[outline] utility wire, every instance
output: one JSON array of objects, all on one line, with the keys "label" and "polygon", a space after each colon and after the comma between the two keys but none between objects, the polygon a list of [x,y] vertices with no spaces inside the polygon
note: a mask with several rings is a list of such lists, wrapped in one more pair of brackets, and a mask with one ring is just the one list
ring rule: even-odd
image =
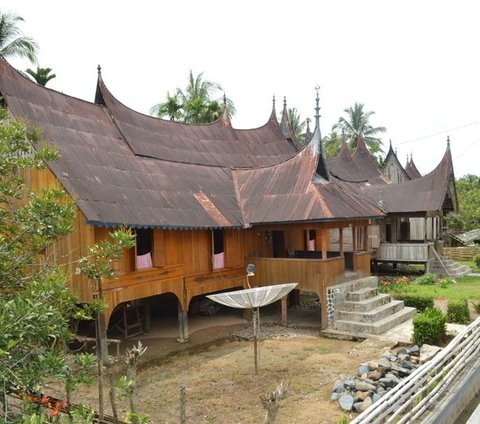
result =
[{"label": "utility wire", "polygon": [[449,129],[432,134],[424,136],[406,140],[399,142],[395,142],[395,145],[399,145],[411,143],[417,141],[426,139],[434,137],[439,135],[451,133],[451,132],[456,131],[460,129],[475,125],[480,124],[480,121],[475,121],[466,124]]}]

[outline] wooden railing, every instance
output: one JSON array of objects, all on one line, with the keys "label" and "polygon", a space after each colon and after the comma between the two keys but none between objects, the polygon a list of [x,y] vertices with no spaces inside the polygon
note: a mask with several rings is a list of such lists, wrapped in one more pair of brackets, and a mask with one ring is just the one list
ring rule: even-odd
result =
[{"label": "wooden railing", "polygon": [[429,247],[433,243],[381,243],[380,247],[377,252],[376,259],[380,261],[387,261],[412,262],[426,262],[430,259],[429,252]]},{"label": "wooden railing", "polygon": [[308,259],[286,258],[251,258],[250,261],[255,264],[256,268],[255,275],[250,282],[259,286],[291,282],[295,282],[299,284],[298,288],[305,291],[323,292],[324,288],[338,280],[344,273],[344,257],[337,257],[326,259]]}]

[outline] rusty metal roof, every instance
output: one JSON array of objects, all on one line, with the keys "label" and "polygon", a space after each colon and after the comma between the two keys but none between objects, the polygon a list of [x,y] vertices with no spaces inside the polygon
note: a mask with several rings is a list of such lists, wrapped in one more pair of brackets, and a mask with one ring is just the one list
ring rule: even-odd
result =
[{"label": "rusty metal roof", "polygon": [[386,184],[387,180],[379,170],[376,163],[371,156],[362,137],[357,142],[357,148],[353,156],[350,153],[348,147],[345,142],[344,142],[338,155],[334,158],[328,160],[328,164],[331,175],[340,180],[350,182],[368,182],[372,184]]},{"label": "rusty metal roof", "polygon": [[0,57],[0,92],[5,98],[9,109],[13,116],[41,129],[43,139],[57,148],[62,157],[49,165],[66,190],[72,195],[89,222],[95,225],[107,225],[150,226],[179,228],[240,227],[245,225],[232,181],[231,171],[226,168],[159,160],[135,155],[113,123],[108,112],[104,107],[77,99],[37,85],[10,67],[4,59]]},{"label": "rusty metal roof", "polygon": [[407,162],[407,163],[405,167],[405,171],[410,178],[411,179],[421,178],[422,175],[421,174],[417,168],[414,162],[412,157],[410,157],[410,158]]},{"label": "rusty metal roof", "polygon": [[282,163],[274,166],[247,170],[235,170],[234,174],[240,195],[241,202],[247,221],[253,224],[267,223],[311,221],[348,219],[383,216],[381,211],[364,199],[359,198],[353,191],[343,189],[336,183],[314,183],[312,179],[316,170],[318,158],[313,139],[297,156]]},{"label": "rusty metal roof", "polygon": [[5,98],[12,115],[40,128],[44,139],[59,150],[61,158],[49,165],[63,186],[74,198],[90,224],[104,226],[126,225],[136,227],[189,228],[245,227],[253,224],[353,219],[384,216],[383,211],[426,210],[441,203],[451,168],[451,156],[447,155],[437,169],[425,177],[412,181],[416,186],[395,187],[386,183],[361,140],[353,157],[343,150],[339,157],[328,162],[332,177],[330,182],[316,175],[321,150],[315,136],[301,152],[295,152],[283,136],[274,113],[263,127],[246,130],[233,129],[226,115],[212,124],[192,125],[167,121],[140,114],[126,107],[114,98],[99,77],[97,99],[101,104],[89,103],[37,85],[16,71],[0,57],[0,92]]},{"label": "rusty metal roof", "polygon": [[170,161],[204,165],[243,168],[271,165],[290,158],[296,153],[296,149],[286,140],[276,119],[273,114],[265,125],[257,129],[239,130],[233,128],[227,115],[214,122],[207,124],[188,124],[166,120],[142,114],[130,109],[118,101],[110,92],[104,84],[103,79],[99,76],[97,91],[97,100],[105,104],[122,135],[135,154],[148,157]]},{"label": "rusty metal roof", "polygon": [[441,211],[446,201],[451,204],[449,208],[453,210],[457,210],[452,159],[449,144],[441,161],[433,171],[422,177],[396,184],[380,184],[376,185],[367,183],[346,183],[350,189],[354,190],[359,195],[363,195],[384,211],[388,213],[424,213]]}]

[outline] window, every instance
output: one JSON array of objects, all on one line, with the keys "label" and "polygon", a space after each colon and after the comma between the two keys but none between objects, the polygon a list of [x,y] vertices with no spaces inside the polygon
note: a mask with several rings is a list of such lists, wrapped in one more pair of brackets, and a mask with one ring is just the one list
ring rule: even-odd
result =
[{"label": "window", "polygon": [[153,267],[152,260],[152,237],[153,233],[152,229],[136,229],[136,270],[151,268]]},{"label": "window", "polygon": [[225,258],[224,235],[224,229],[216,229],[212,231],[213,245],[213,269],[220,269],[225,267]]},{"label": "window", "polygon": [[316,230],[307,230],[304,232],[305,244],[305,249],[308,251],[315,251],[316,249]]}]

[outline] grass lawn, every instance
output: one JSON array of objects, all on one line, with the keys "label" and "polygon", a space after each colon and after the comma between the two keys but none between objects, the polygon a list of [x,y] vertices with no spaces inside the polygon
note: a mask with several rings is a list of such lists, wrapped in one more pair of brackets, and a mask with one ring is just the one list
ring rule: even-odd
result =
[{"label": "grass lawn", "polygon": [[477,267],[475,262],[473,261],[457,261],[460,263],[466,265],[471,269],[473,273],[480,273],[480,267]]},{"label": "grass lawn", "polygon": [[379,286],[380,291],[386,293],[406,293],[435,298],[451,300],[470,299],[480,301],[480,277],[465,277],[457,279],[451,283],[443,283],[439,279],[437,283],[429,285],[421,285],[416,283],[414,279],[411,280],[406,277],[401,277],[388,280],[384,280],[380,279]]}]

